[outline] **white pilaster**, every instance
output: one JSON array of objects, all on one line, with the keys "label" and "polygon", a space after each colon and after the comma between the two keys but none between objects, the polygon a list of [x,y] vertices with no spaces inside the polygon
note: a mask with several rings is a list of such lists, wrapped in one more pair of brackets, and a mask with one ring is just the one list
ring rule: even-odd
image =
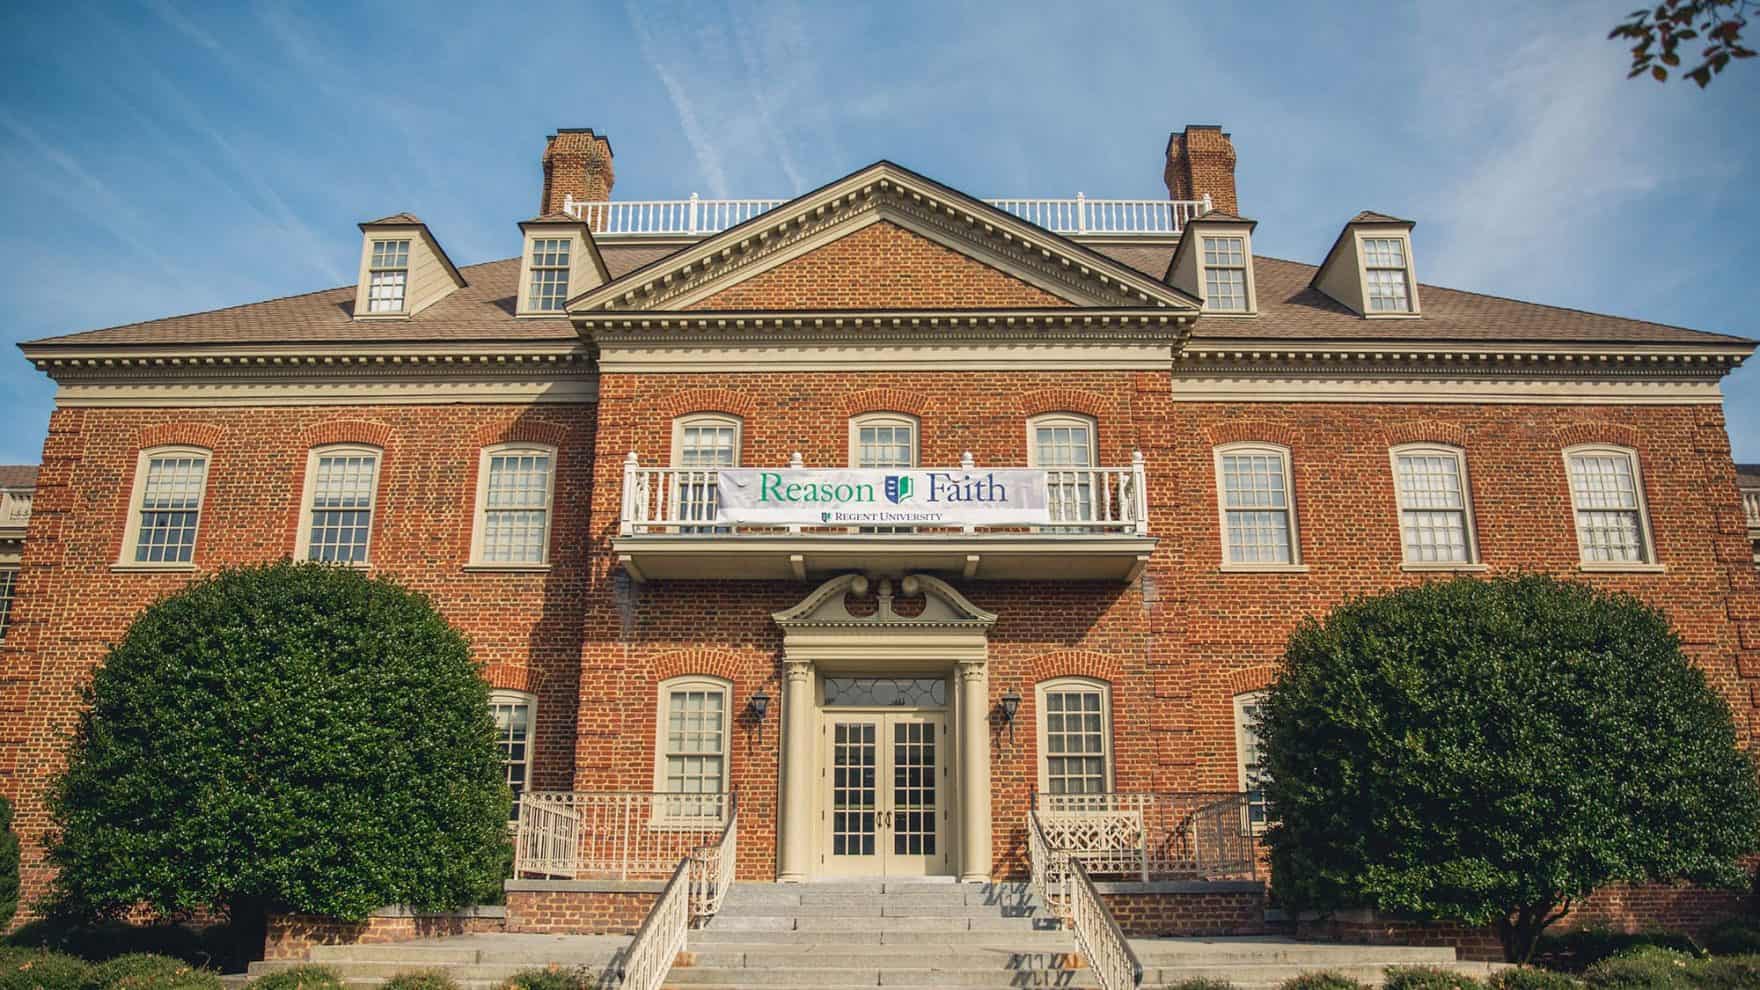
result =
[{"label": "white pilaster", "polygon": [[987,664],[981,661],[961,661],[958,666],[960,690],[960,785],[961,859],[960,878],[962,882],[985,882],[989,880],[992,865],[989,715]]},{"label": "white pilaster", "polygon": [[811,860],[812,836],[812,785],[814,722],[814,705],[811,661],[789,660],[785,662],[785,678],[782,715],[784,740],[781,807],[782,813],[778,876],[779,882],[798,883],[806,879]]}]

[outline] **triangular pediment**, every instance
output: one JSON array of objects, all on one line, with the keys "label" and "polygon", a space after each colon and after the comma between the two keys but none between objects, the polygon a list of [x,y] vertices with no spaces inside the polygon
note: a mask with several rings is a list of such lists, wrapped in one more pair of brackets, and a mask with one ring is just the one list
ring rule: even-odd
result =
[{"label": "triangular pediment", "polygon": [[888,162],[880,162],[581,295],[569,304],[570,313],[715,311],[734,312],[1096,308],[1196,312],[1198,303],[1171,287],[1088,248]]}]

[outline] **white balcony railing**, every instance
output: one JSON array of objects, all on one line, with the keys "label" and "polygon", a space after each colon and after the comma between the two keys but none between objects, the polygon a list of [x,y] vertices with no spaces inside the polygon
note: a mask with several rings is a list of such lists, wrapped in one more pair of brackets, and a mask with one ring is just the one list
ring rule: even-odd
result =
[{"label": "white balcony railing", "polygon": [[[1003,198],[986,200],[989,204],[1047,230],[1064,235],[1176,236],[1187,222],[1211,209],[1211,200],[1091,199],[1079,194],[1073,198]],[[688,199],[636,201],[580,201],[566,197],[564,211],[588,223],[598,234],[630,236],[697,236],[717,233],[760,215],[786,202],[782,199],[704,199],[693,193]]]},{"label": "white balcony railing", "polygon": [[[710,469],[641,467],[633,452],[625,462],[620,533],[625,536],[674,535],[726,538],[730,536],[791,534],[841,536],[861,532],[844,526],[716,526],[717,471]],[[1147,534],[1148,526],[1144,464],[1139,453],[1130,467],[1045,469],[1050,520],[1046,526],[957,527],[900,525],[883,527],[883,534],[1034,533]],[[918,470],[973,471],[970,460],[956,468],[923,468]]]},{"label": "white balcony railing", "polygon": [[32,492],[28,490],[9,490],[0,492],[0,528],[11,529],[22,529],[27,526],[31,514]]},{"label": "white balcony railing", "polygon": [[515,876],[578,879],[660,879],[668,876],[681,859],[705,847],[720,847],[733,812],[733,796],[729,793],[691,794],[648,792],[527,792],[521,795],[515,837]]}]

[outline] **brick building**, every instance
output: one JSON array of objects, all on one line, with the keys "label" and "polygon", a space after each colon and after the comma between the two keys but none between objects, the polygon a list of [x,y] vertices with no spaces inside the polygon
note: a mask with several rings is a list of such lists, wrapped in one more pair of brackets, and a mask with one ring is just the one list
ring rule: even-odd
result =
[{"label": "brick building", "polygon": [[[28,896],[44,888],[42,783],[58,768],[88,672],[143,605],[218,567],[292,556],[363,567],[423,591],[469,636],[491,684],[520,818],[522,892],[622,857],[623,875],[660,875],[738,805],[740,875],[791,882],[844,875],[991,878],[1024,868],[1027,810],[1131,812],[1137,830],[1105,849],[1113,873],[1208,882],[1254,870],[1253,707],[1294,624],[1349,597],[1443,576],[1537,570],[1629,591],[1665,609],[1750,739],[1760,678],[1760,590],[1736,489],[1718,382],[1755,349],[1740,338],[1421,285],[1412,221],[1360,211],[1311,264],[1254,255],[1227,133],[1194,125],[1165,146],[1166,200],[980,200],[883,161],[789,201],[616,202],[610,143],[591,131],[559,131],[544,148],[540,202],[514,259],[457,267],[421,220],[403,212],[364,224],[357,285],[27,343],[24,354],[59,384],[5,646],[0,781],[18,804]],[[849,490],[766,517],[733,513],[723,474],[771,487],[814,479]],[[946,495],[948,515],[916,515],[935,487],[1002,478],[1028,492],[1021,506]],[[1619,891],[1606,916],[1634,924],[1680,908],[1680,896]],[[1256,893],[1224,924],[1236,931],[1264,921]],[[862,483],[894,478],[854,516]]]}]

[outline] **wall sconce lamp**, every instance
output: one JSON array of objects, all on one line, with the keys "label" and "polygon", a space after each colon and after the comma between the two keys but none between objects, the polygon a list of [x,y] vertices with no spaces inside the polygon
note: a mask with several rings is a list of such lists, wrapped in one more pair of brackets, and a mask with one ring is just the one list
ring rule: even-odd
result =
[{"label": "wall sconce lamp", "polygon": [[761,725],[765,718],[771,699],[769,695],[760,688],[749,700],[749,706],[754,722]]},{"label": "wall sconce lamp", "polygon": [[1002,697],[999,702],[1000,714],[1003,722],[1008,726],[1010,735],[1010,744],[1014,742],[1013,727],[1014,719],[1022,700],[1019,694],[1010,688]]}]

